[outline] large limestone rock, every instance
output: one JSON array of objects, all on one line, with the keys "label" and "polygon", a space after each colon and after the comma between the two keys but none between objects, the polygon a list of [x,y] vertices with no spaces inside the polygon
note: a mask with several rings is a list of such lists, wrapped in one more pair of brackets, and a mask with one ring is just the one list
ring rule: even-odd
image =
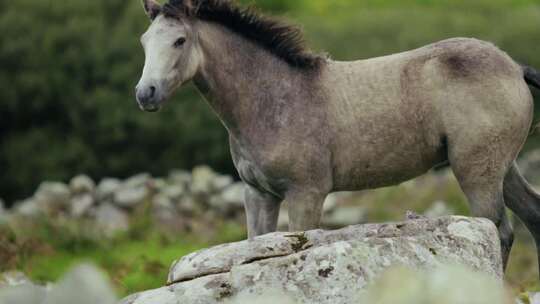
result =
[{"label": "large limestone rock", "polygon": [[489,220],[458,217],[447,217],[435,219],[420,219],[397,223],[358,225],[335,231],[316,230],[303,233],[275,233],[248,241],[226,244],[191,254],[174,263],[169,274],[167,287],[137,294],[123,300],[122,304],[231,303],[245,303],[234,301],[236,297],[248,294],[253,298],[274,292],[289,303],[356,303],[363,290],[387,269],[396,266],[405,266],[415,269],[431,270],[447,264],[460,264],[483,273],[498,281],[502,281],[502,271],[499,240],[496,227]]}]

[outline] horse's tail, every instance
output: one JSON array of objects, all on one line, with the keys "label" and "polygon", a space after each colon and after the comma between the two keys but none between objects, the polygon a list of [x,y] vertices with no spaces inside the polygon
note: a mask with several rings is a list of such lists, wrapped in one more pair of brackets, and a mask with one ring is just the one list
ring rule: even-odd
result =
[{"label": "horse's tail", "polygon": [[522,221],[531,233],[534,238],[536,244],[539,262],[540,260],[540,196],[526,180],[520,172],[516,163],[514,163],[507,174],[504,181],[504,199],[506,206],[512,210]]},{"label": "horse's tail", "polygon": [[540,72],[533,68],[529,66],[522,66],[525,80],[529,85],[537,88],[540,89]]}]

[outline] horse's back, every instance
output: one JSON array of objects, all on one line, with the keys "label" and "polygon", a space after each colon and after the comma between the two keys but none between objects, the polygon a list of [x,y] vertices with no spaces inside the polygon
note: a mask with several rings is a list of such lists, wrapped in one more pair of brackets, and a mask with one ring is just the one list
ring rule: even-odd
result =
[{"label": "horse's back", "polygon": [[[333,99],[328,105],[330,125],[334,127],[335,136],[333,150],[336,155],[335,171],[337,188],[349,190],[354,187],[371,188],[390,185],[421,175],[439,162],[446,160],[448,141],[460,137],[479,142],[487,135],[500,133],[506,135],[510,129],[520,134],[518,142],[526,135],[532,111],[532,101],[520,67],[505,53],[490,43],[474,39],[456,38],[436,43],[414,50],[388,56],[351,62],[329,62],[328,90]],[[508,144],[518,147],[518,143]]]}]

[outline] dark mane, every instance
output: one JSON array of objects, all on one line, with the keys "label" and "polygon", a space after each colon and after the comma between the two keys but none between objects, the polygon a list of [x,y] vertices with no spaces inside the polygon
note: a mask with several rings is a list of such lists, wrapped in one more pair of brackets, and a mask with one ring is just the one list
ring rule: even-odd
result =
[{"label": "dark mane", "polygon": [[195,17],[199,19],[218,23],[224,26],[248,39],[257,43],[276,56],[282,59],[292,66],[304,69],[318,69],[325,60],[323,56],[317,55],[312,53],[306,49],[303,37],[302,32],[298,27],[290,25],[276,19],[264,16],[260,14],[252,8],[241,8],[235,1],[229,0],[171,0],[163,6],[162,12],[165,16],[174,18],[184,15]]}]

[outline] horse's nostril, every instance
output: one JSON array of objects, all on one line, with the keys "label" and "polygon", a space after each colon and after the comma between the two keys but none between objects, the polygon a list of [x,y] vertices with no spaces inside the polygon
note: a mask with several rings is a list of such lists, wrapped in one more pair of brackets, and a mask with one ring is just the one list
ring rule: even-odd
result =
[{"label": "horse's nostril", "polygon": [[150,89],[150,96],[151,98],[154,97],[156,91],[156,87],[155,86],[151,86]]}]

